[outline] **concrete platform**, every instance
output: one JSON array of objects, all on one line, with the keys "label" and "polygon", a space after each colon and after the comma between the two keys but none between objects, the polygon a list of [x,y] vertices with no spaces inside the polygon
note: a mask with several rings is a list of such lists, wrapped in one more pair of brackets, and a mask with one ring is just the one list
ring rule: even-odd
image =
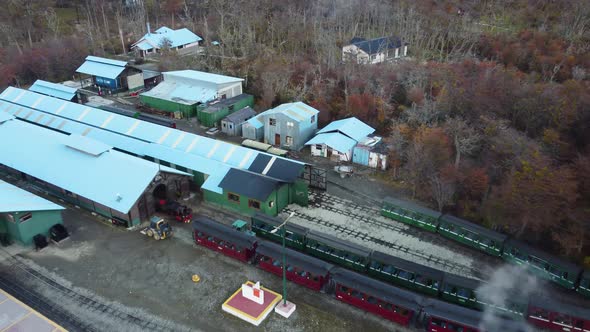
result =
[{"label": "concrete platform", "polygon": [[295,304],[287,300],[285,305],[282,301],[277,305],[275,307],[275,312],[280,315],[286,318],[289,318],[296,308]]},{"label": "concrete platform", "polygon": [[[242,294],[242,287],[235,291],[231,297],[223,303],[222,308],[225,311],[256,326],[257,326],[263,321],[282,298],[281,295],[271,290],[261,287],[264,292],[264,302],[260,305],[246,298]],[[248,280],[246,284],[253,286],[256,284]]]}]

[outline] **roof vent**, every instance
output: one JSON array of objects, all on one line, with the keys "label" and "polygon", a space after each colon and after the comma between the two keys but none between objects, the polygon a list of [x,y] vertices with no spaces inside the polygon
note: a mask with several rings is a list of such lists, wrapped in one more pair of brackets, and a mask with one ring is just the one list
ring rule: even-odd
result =
[{"label": "roof vent", "polygon": [[122,200],[122,196],[118,193],[116,195],[116,201],[119,202]]}]

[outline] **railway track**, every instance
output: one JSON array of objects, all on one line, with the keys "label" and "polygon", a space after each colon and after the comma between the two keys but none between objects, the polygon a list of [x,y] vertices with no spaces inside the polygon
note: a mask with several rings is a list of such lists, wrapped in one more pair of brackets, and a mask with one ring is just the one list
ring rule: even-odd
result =
[{"label": "railway track", "polygon": [[20,300],[67,329],[73,331],[100,331],[89,324],[82,322],[64,309],[60,308],[58,303],[53,303],[39,294],[31,290],[30,287],[25,288],[26,280],[35,284],[40,284],[57,292],[79,307],[96,314],[104,314],[105,319],[111,318],[120,320],[123,323],[133,325],[144,331],[174,331],[173,329],[152,321],[146,320],[103,303],[84,295],[64,286],[23,263],[18,257],[12,256],[4,250],[1,250],[4,256],[10,265],[0,276],[0,286],[8,292]]},{"label": "railway track", "polygon": [[479,275],[481,271],[470,267],[447,260],[422,252],[413,250],[406,246],[401,245],[375,237],[367,233],[356,230],[340,225],[328,221],[286,208],[282,211],[288,214],[293,212],[298,217],[310,222],[331,228],[340,233],[351,236],[361,240],[366,241],[403,253],[405,253],[420,259],[445,268],[449,272],[457,273],[465,275],[474,276]]}]

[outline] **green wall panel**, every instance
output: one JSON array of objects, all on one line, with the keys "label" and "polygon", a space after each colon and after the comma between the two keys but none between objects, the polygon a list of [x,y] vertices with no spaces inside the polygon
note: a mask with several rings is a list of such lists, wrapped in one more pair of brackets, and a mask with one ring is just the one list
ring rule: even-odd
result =
[{"label": "green wall panel", "polygon": [[38,234],[49,235],[49,228],[56,224],[63,223],[61,214],[61,210],[55,210],[51,211],[38,211],[32,212],[31,218],[22,223],[19,218],[27,214],[27,212],[13,213],[14,218],[14,222],[5,221],[5,225],[11,238],[25,245],[31,245],[33,242],[33,237]]}]

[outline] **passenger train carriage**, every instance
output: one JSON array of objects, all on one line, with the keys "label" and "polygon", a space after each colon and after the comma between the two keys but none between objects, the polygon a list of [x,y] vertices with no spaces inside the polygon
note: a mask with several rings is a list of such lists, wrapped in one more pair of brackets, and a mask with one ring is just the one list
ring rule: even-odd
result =
[{"label": "passenger train carriage", "polygon": [[[251,228],[258,236],[269,239],[276,242],[282,242],[282,236],[281,232],[270,233],[273,229],[281,225],[284,221],[261,213],[256,213],[252,218],[252,223]],[[305,235],[309,232],[307,228],[289,222],[286,226],[286,245],[290,247],[301,251],[305,251]]]},{"label": "passenger train carriage", "polygon": [[197,244],[204,246],[244,262],[251,260],[255,252],[256,244],[256,238],[252,236],[234,229],[229,226],[224,225],[204,216],[198,216],[192,221],[193,229],[193,238]]},{"label": "passenger train carriage", "polygon": [[[285,251],[287,267],[286,270],[286,278],[291,281],[317,291],[320,291],[328,281],[331,269],[333,265],[293,250],[287,248]],[[282,277],[282,273],[283,259],[282,261],[283,248],[279,245],[269,242],[264,241],[259,243],[256,248],[256,263],[260,268]]]},{"label": "passenger train carriage", "polygon": [[[287,266],[287,279],[316,291],[323,290],[334,295],[337,299],[402,325],[409,325],[432,332],[469,332],[484,332],[479,323],[489,314],[438,300],[438,298],[480,309],[487,305],[501,314],[498,318],[493,314],[498,331],[524,331],[520,322],[525,319],[536,326],[555,331],[569,331],[590,332],[590,310],[566,305],[553,300],[539,298],[529,299],[521,298],[516,294],[509,304],[503,307],[490,306],[477,298],[478,281],[443,273],[439,274],[417,264],[392,257],[382,253],[368,251],[358,252],[359,247],[342,240],[335,241],[332,237],[313,231],[312,236],[317,245],[323,245],[320,240],[330,243],[326,248],[338,247],[338,255],[322,257],[338,257],[335,261],[341,264],[343,257],[350,257],[347,253],[356,253],[366,265],[365,275],[334,266],[324,261],[290,249],[286,250]],[[193,222],[195,242],[206,247],[242,261],[251,262],[276,275],[282,275],[282,247],[216,222],[206,217],[199,216]],[[407,282],[427,275],[433,282],[431,286],[440,285],[440,291],[436,299],[431,291]],[[402,285],[413,290],[417,290],[432,297],[428,297],[395,287],[391,284]],[[395,271],[399,271],[396,276],[403,276],[404,282],[390,278],[394,273],[378,275],[382,272]],[[372,278],[367,275],[377,278],[383,277],[390,284]],[[308,233],[302,237],[307,249]],[[374,262],[380,262],[378,268],[370,271],[370,266],[377,267]],[[419,282],[421,286],[430,282]]]},{"label": "passenger train carriage", "polygon": [[311,255],[321,258],[353,270],[364,272],[366,271],[367,259],[371,251],[359,245],[354,244],[326,234],[310,230],[305,237],[306,243],[306,247],[305,251]]},{"label": "passenger train carriage", "polygon": [[447,214],[443,215],[433,210],[405,201],[388,197],[384,199],[381,214],[397,221],[438,233],[443,236],[491,255],[499,257],[508,262],[524,266],[538,276],[556,283],[568,289],[575,289],[578,293],[590,298],[590,272],[583,273],[582,269],[567,261],[545,253],[513,239],[509,239],[506,235],[498,233],[481,226]]}]

